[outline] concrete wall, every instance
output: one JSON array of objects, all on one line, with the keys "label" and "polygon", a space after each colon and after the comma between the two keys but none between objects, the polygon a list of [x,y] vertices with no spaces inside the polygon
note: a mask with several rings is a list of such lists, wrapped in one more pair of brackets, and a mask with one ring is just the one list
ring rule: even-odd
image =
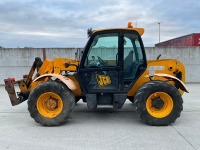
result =
[{"label": "concrete wall", "polygon": [[[39,48],[27,48],[29,49],[23,48],[16,48],[12,49],[0,49],[0,84],[2,84],[4,83],[4,79],[9,77],[13,77],[17,80],[22,79],[22,77],[24,74],[28,74],[33,63],[35,59],[35,57],[41,57],[42,61],[43,59],[43,49]],[[46,57],[52,59],[56,57],[62,57],[75,58],[75,55],[76,49],[70,48],[49,48],[51,49],[46,49]]]},{"label": "concrete wall", "polygon": [[[14,49],[0,49],[0,84],[3,84],[3,80],[8,77],[14,77],[18,80],[22,78],[22,75],[26,74],[29,72],[30,68],[31,67],[35,57],[39,57],[43,58],[43,49],[31,48],[16,48]],[[156,57],[160,54],[162,55],[161,58],[175,58],[179,60],[185,65],[186,71],[186,81],[189,82],[200,82],[200,78],[198,77],[200,73],[200,47],[185,47],[179,48],[175,47],[167,48],[157,48],[154,47],[150,48],[146,48],[146,52],[148,60],[149,59],[156,59]],[[52,59],[56,57],[60,57],[75,58],[75,52],[77,52],[77,49],[71,48],[48,48],[50,49],[46,49],[46,55],[47,57]]]}]

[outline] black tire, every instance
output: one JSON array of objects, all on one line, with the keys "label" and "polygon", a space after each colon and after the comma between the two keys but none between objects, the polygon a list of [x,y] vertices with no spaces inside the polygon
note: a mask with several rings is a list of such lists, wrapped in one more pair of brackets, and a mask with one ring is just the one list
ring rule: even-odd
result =
[{"label": "black tire", "polygon": [[75,97],[75,104],[78,103],[81,98],[79,97]]},{"label": "black tire", "polygon": [[132,96],[128,97],[127,97],[129,101],[133,103],[134,105],[134,97]]},{"label": "black tire", "polygon": [[[74,96],[70,90],[63,84],[59,82],[53,81],[47,81],[49,82],[45,82],[39,85],[30,93],[28,101],[28,111],[30,112],[30,116],[35,120],[35,122],[39,123],[44,126],[56,126],[61,125],[65,123],[69,117],[73,109],[75,104],[75,100]],[[37,101],[42,98],[39,96],[44,95],[49,93],[52,93],[58,95],[60,103],[62,103],[62,107],[58,108],[61,110],[59,110],[60,112],[54,117],[48,117],[41,113],[39,111],[41,111],[43,107],[40,107],[39,110],[38,109]],[[57,109],[58,105],[57,99],[54,99],[50,96],[49,98],[45,98],[49,100],[50,99],[56,100],[57,104],[53,111]],[[50,105],[49,105],[50,107],[52,106]]]},{"label": "black tire", "polygon": [[[169,84],[169,83],[161,81],[149,81],[141,86],[138,90],[135,96],[134,103],[136,111],[138,115],[142,120],[144,122],[149,125],[158,126],[165,126],[175,122],[178,117],[180,117],[181,112],[183,109],[183,101],[181,96],[179,92],[174,86]],[[168,113],[164,113],[164,117],[158,117],[151,112],[150,113],[149,109],[159,110],[156,113],[167,108],[171,111],[165,111]],[[156,93],[160,93],[164,95],[166,94],[170,97],[166,100],[170,99],[172,105],[165,104],[165,102],[161,102],[164,100]],[[147,108],[149,105],[149,101],[151,101],[151,107]],[[156,97],[152,99],[151,98],[152,96]],[[155,96],[152,94],[156,92]],[[156,100],[155,101],[155,102],[152,101]],[[166,107],[163,106],[167,105],[166,106]]]}]

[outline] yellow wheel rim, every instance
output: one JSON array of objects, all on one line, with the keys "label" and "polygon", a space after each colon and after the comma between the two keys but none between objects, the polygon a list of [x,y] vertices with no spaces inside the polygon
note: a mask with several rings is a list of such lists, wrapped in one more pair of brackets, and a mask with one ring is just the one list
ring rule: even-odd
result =
[{"label": "yellow wheel rim", "polygon": [[156,92],[152,94],[151,94],[148,98],[146,102],[146,106],[148,113],[152,116],[156,118],[163,118],[169,115],[171,112],[173,108],[173,101],[171,97],[171,95],[170,97],[167,93],[161,92]]},{"label": "yellow wheel rim", "polygon": [[60,114],[63,108],[63,104],[62,100],[60,96],[52,92],[45,92],[47,93],[43,93],[38,99],[37,102],[36,106],[37,104],[37,109],[39,113],[43,116],[47,118],[54,118]]}]

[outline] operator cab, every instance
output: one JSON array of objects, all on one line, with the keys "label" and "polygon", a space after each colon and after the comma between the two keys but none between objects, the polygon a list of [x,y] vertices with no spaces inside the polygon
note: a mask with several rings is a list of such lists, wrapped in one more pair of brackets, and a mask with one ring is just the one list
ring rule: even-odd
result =
[{"label": "operator cab", "polygon": [[140,35],[144,32],[141,32],[140,28],[121,28],[117,29],[109,29],[93,31],[89,40],[86,46],[80,63],[79,71],[79,76],[83,91],[85,91],[86,95],[86,99],[87,103],[92,100],[93,103],[96,103],[95,108],[97,104],[104,105],[111,105],[115,103],[115,101],[119,101],[123,103],[127,97],[127,92],[133,85],[137,79],[145,70],[147,66],[146,60],[146,56],[144,51],[144,47]]}]

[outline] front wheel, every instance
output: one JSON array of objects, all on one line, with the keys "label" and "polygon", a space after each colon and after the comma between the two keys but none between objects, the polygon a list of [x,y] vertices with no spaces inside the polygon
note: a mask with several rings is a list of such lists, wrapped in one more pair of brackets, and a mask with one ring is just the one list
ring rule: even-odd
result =
[{"label": "front wheel", "polygon": [[69,116],[72,111],[75,104],[75,100],[74,96],[68,88],[63,84],[59,82],[53,81],[48,81],[50,82],[45,82],[39,85],[30,93],[28,101],[28,112],[29,110],[31,116],[36,122],[41,124],[45,126],[57,126],[62,124],[66,122],[69,117]]},{"label": "front wheel", "polygon": [[181,112],[183,109],[183,101],[181,96],[178,90],[173,86],[168,83],[161,81],[150,81],[141,86],[138,90],[135,96],[134,103],[136,111],[143,122],[147,123],[146,124],[158,126],[168,125],[171,123],[175,122],[175,120],[179,117],[180,117]]}]

